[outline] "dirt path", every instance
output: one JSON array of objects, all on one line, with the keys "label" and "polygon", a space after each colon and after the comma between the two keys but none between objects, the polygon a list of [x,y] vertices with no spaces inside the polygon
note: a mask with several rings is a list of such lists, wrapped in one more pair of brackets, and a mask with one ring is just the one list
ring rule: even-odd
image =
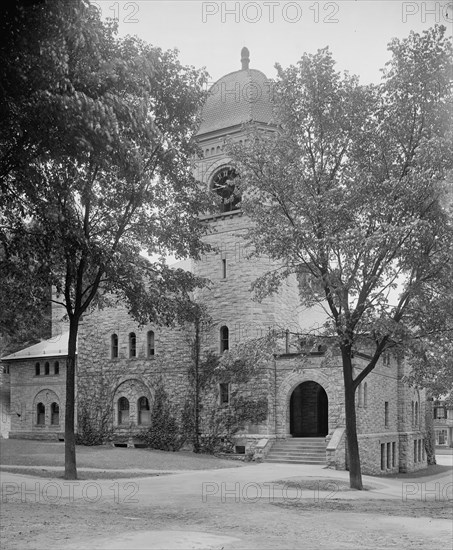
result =
[{"label": "dirt path", "polygon": [[[416,492],[417,484],[411,484],[405,498],[401,498],[401,481],[367,478],[371,491],[359,493],[347,489],[345,472],[334,472],[321,469],[260,465],[261,466],[209,471],[200,471],[154,478],[70,482],[9,474],[2,475],[3,498],[2,511],[2,550],[57,549],[113,549],[118,548],[141,549],[232,548],[259,549],[402,549],[451,548],[453,500],[448,493],[449,474],[422,481]],[[423,495],[423,488],[433,490],[438,483],[439,494]]]}]

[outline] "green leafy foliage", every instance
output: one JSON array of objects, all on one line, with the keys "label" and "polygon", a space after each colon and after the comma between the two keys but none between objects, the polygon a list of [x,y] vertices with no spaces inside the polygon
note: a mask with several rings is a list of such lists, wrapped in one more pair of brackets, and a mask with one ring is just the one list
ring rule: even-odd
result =
[{"label": "green leafy foliage", "polygon": [[[331,55],[327,48],[312,55],[305,54],[297,65],[284,69],[279,66],[275,91],[277,127],[274,132],[261,132],[252,126],[247,144],[230,144],[230,150],[241,178],[242,208],[254,222],[246,238],[258,255],[265,254],[280,264],[281,268],[266,274],[255,282],[257,298],[273,293],[291,273],[311,282],[299,290],[306,306],[320,305],[326,313],[326,323],[318,335],[326,337],[341,350],[345,385],[346,422],[352,487],[362,488],[356,431],[354,393],[359,384],[374,368],[384,350],[399,346],[426,364],[428,346],[442,364],[437,369],[451,374],[451,354],[439,352],[443,338],[452,341],[451,309],[440,307],[443,295],[451,296],[451,273],[453,242],[453,223],[445,182],[453,168],[452,95],[449,81],[452,69],[452,43],[444,27],[437,26],[420,34],[412,33],[404,40],[393,40],[389,47],[392,57],[384,70],[382,84],[362,86],[356,77],[336,73]],[[351,359],[354,352],[362,350],[372,356],[368,364],[354,379]],[[422,345],[409,346],[409,342],[422,341],[427,335],[426,329],[435,319],[439,326]],[[432,308],[429,323],[424,315],[428,308]]]},{"label": "green leafy foliage", "polygon": [[174,407],[170,404],[169,397],[161,380],[156,383],[151,416],[151,425],[148,429],[143,431],[139,436],[150,448],[168,451],[177,451],[181,448],[185,441],[186,435],[181,428],[181,422],[178,422],[175,414]]},{"label": "green leafy foliage", "polygon": [[78,385],[79,396],[77,414],[77,426],[76,443],[87,446],[100,445],[104,444],[111,439],[113,432],[112,418],[113,416],[113,401],[115,381],[108,377],[103,372],[96,375],[79,376]]},{"label": "green leafy foliage", "polygon": [[[180,64],[175,51],[163,51],[134,37],[117,38],[115,24],[103,23],[96,8],[84,0],[69,2],[49,2],[15,8],[0,24],[5,38],[0,47],[1,95],[2,115],[0,119],[0,241],[7,252],[14,240],[22,244],[6,254],[3,268],[13,275],[15,266],[32,256],[41,268],[33,273],[37,287],[56,286],[61,304],[66,308],[70,329],[68,349],[65,441],[67,446],[66,477],[75,478],[74,415],[74,371],[77,335],[80,318],[104,294],[114,294],[129,305],[130,313],[140,322],[172,323],[184,295],[203,282],[181,270],[170,270],[162,258],[170,252],[179,258],[198,257],[204,246],[201,240],[205,229],[198,216],[207,209],[210,200],[192,176],[192,162],[198,151],[195,138],[200,110],[205,98],[206,73]],[[141,256],[144,251],[161,258],[153,263]],[[25,302],[32,293],[28,286],[24,290]]]}]

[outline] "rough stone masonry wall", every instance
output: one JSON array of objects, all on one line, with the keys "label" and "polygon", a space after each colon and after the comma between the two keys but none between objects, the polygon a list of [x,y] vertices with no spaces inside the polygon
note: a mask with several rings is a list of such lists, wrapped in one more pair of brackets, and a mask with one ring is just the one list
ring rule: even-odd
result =
[{"label": "rough stone masonry wall", "polygon": [[[248,338],[255,338],[266,334],[270,328],[285,328],[294,325],[297,320],[298,304],[297,288],[294,277],[282,287],[281,292],[260,302],[254,301],[251,290],[252,285],[259,277],[276,266],[267,258],[248,258],[249,251],[243,238],[250,222],[240,211],[216,216],[209,220],[211,233],[204,239],[217,249],[203,256],[202,260],[195,263],[195,273],[210,280],[211,284],[205,289],[197,294],[198,299],[207,304],[215,327],[228,326],[230,333],[230,345]],[[223,277],[223,260],[226,260],[226,277]],[[215,350],[219,351],[219,343]]]},{"label": "rough stone masonry wall", "polygon": [[328,429],[330,434],[337,426],[344,426],[344,401],[342,375],[341,369],[336,366],[322,366],[323,357],[314,355],[288,354],[276,358],[276,381],[274,391],[276,416],[275,431],[278,437],[285,437],[290,436],[290,402],[291,394],[298,385],[306,381],[314,381],[321,385],[326,392],[328,400]]},{"label": "rough stone masonry wall", "polygon": [[[34,359],[9,362],[11,386],[11,428],[10,437],[42,439],[59,439],[64,431],[66,368],[65,364],[66,358],[58,357],[50,357],[43,359]],[[45,406],[45,425],[37,425],[37,405],[41,401]],[[51,405],[55,401],[59,406],[59,420],[58,424],[51,425]],[[41,373],[38,377],[35,373],[35,363],[40,361]],[[47,361],[50,365],[50,374],[45,376],[43,368]],[[57,360],[59,364],[59,374],[54,374],[54,365]]]},{"label": "rough stone masonry wall", "polygon": [[[419,408],[419,419],[412,420],[411,405],[417,399],[423,400],[423,396],[400,380],[408,368],[403,371],[394,358],[388,365],[384,365],[382,359],[357,390],[356,405],[359,446],[363,473],[377,475],[402,471],[412,471],[426,467],[426,457],[423,449],[424,429],[422,414]],[[322,356],[305,356],[298,354],[288,354],[276,358],[276,390],[275,394],[276,426],[275,431],[277,436],[284,437],[289,436],[289,403],[292,392],[302,382],[311,380],[320,384],[328,395],[329,435],[337,428],[345,426],[343,380],[340,356],[332,358],[327,364]],[[343,440],[337,452],[337,467],[344,467],[345,440]],[[358,357],[354,361],[356,375],[366,364],[366,360]],[[387,424],[384,402],[388,402]]]},{"label": "rough stone masonry wall", "polygon": [[[144,426],[138,426],[138,399],[145,396],[149,401],[151,410],[156,386],[161,380],[172,404],[181,413],[187,396],[188,386],[187,372],[190,362],[190,351],[188,337],[181,328],[171,328],[152,325],[141,327],[128,315],[125,308],[119,306],[96,311],[84,317],[80,327],[78,361],[79,388],[90,386],[91,381],[99,383],[101,375],[108,386],[107,391],[103,393],[111,399],[112,408],[111,421],[117,434],[137,434]],[[124,426],[118,424],[118,400],[122,397],[126,397],[130,403],[129,420]],[[155,354],[149,357],[147,353],[147,332],[154,331]],[[129,357],[129,336],[133,332],[136,336],[136,357]],[[114,333],[118,336],[118,358],[112,358],[111,338]],[[79,396],[79,406],[83,397]]]},{"label": "rough stone masonry wall", "polygon": [[[210,347],[214,352],[220,353],[220,327],[227,326],[229,330],[229,348],[247,339],[265,336],[270,329],[285,330],[295,330],[298,314],[298,290],[295,277],[290,278],[276,295],[267,298],[260,302],[254,301],[251,288],[256,279],[276,266],[267,258],[249,258],[250,249],[246,247],[243,237],[251,222],[240,212],[215,215],[209,220],[210,234],[205,238],[215,249],[195,264],[195,273],[210,280],[211,284],[205,289],[197,293],[197,299],[207,305],[213,322],[213,326],[206,341],[206,347]],[[244,431],[252,440],[275,432],[275,400],[273,391],[274,379],[274,365],[269,364],[248,384],[238,389],[243,397],[257,399],[265,397],[268,401],[268,420],[260,424],[249,424]],[[226,278],[224,274],[224,261],[226,261]]]}]

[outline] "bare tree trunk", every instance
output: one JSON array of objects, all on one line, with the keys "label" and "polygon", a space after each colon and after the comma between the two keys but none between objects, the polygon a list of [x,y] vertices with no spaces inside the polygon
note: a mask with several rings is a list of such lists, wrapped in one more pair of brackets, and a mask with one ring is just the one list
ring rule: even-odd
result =
[{"label": "bare tree trunk", "polygon": [[351,358],[352,352],[350,344],[341,345],[343,367],[345,402],[346,430],[348,455],[349,461],[349,469],[350,487],[359,490],[363,489],[359,451],[357,433],[356,411],[355,404],[355,392],[353,384],[352,359]]},{"label": "bare tree trunk", "polygon": [[65,479],[73,480],[77,479],[75,440],[74,426],[75,406],[75,376],[77,345],[78,321],[77,319],[72,318],[70,322],[70,327],[68,345],[68,355],[66,365],[66,395],[65,418]]}]

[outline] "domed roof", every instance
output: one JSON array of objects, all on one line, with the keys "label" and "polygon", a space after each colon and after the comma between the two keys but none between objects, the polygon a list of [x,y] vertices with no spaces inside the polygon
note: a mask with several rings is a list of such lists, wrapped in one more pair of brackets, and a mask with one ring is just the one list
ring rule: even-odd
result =
[{"label": "domed roof", "polygon": [[210,89],[210,93],[202,111],[202,122],[197,135],[205,134],[209,132],[242,124],[251,121],[259,122],[267,124],[272,121],[272,105],[271,101],[272,91],[272,82],[260,71],[249,68],[249,53],[247,48],[242,48],[242,69],[228,74],[219,79]]}]

